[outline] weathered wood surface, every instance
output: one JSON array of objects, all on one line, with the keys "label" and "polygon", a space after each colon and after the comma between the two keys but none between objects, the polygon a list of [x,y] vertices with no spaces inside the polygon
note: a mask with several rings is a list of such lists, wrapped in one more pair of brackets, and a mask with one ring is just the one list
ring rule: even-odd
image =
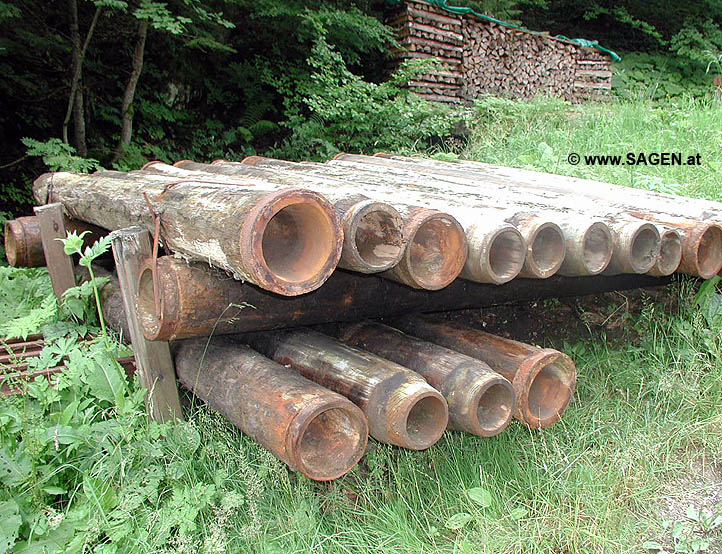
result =
[{"label": "weathered wood surface", "polygon": [[339,266],[347,269],[369,273],[381,272],[394,267],[402,257],[405,243],[401,227],[402,216],[391,204],[373,201],[353,187],[343,187],[325,178],[298,178],[282,172],[271,172],[240,163],[228,162],[205,164],[184,160],[171,165],[156,161],[146,164],[141,172],[131,172],[142,175],[148,172],[185,179],[212,180],[233,185],[246,178],[257,179],[283,187],[302,187],[321,193],[332,202],[343,228],[344,242]]},{"label": "weathered wood surface", "polygon": [[[294,175],[324,176],[338,183],[351,183],[375,199],[390,202],[400,209],[397,203],[401,197],[407,202],[430,209],[441,210],[452,215],[464,228],[469,249],[469,253],[461,275],[465,278],[480,282],[503,283],[517,276],[524,262],[525,245],[521,235],[507,220],[515,215],[514,211],[498,206],[489,206],[476,199],[469,203],[469,197],[460,199],[455,195],[439,195],[436,189],[421,183],[417,176],[403,170],[378,172],[372,168],[368,169],[359,164],[359,168],[351,168],[336,164],[298,163],[272,159],[254,157],[253,166],[276,171],[285,171]],[[497,271],[493,269],[495,261],[489,259],[494,250],[492,239],[503,234],[508,245],[499,264],[502,268]]]},{"label": "weathered wood surface", "polygon": [[150,418],[155,421],[163,422],[183,418],[176,383],[176,377],[168,343],[159,341],[150,342],[144,338],[137,314],[138,276],[140,268],[144,261],[151,257],[151,246],[149,233],[138,226],[112,232],[112,247],[117,269],[118,280],[122,296],[131,341],[142,385],[149,391],[146,400],[147,410]]},{"label": "weathered wood surface", "polygon": [[257,180],[246,179],[236,186],[186,180],[159,175],[112,172],[103,172],[92,175],[65,173],[44,174],[34,182],[34,196],[39,203],[61,202],[65,210],[75,218],[109,229],[120,229],[134,224],[153,231],[155,224],[154,214],[160,218],[160,231],[165,246],[175,253],[189,259],[204,261],[232,273],[236,278],[249,281],[280,294],[301,294],[319,287],[334,269],[341,254],[342,236],[338,220],[332,207],[321,195],[307,190],[282,188]]},{"label": "weathered wood surface", "polygon": [[[223,273],[201,264],[188,264],[181,260],[166,257],[159,259],[158,270],[160,288],[161,315],[156,317],[154,310],[154,296],[152,287],[141,286],[139,305],[140,319],[147,337],[163,340],[274,329],[339,321],[356,321],[366,318],[376,318],[416,311],[427,312],[483,307],[548,298],[594,294],[607,291],[666,285],[672,279],[635,275],[576,277],[555,276],[545,280],[517,279],[503,285],[480,284],[461,279],[438,291],[417,290],[374,275],[366,275],[337,270],[321,289],[302,296],[282,297],[249,284],[235,281]],[[153,284],[150,275],[146,274],[146,284]]]},{"label": "weathered wood surface", "polygon": [[63,243],[59,239],[65,239],[67,236],[63,206],[57,202],[43,206],[34,207],[34,211],[38,219],[43,249],[54,292],[60,302],[65,291],[76,285],[73,259],[65,254]]},{"label": "weathered wood surface", "polygon": [[486,363],[436,344],[413,337],[381,323],[367,321],[343,326],[339,332],[339,337],[343,342],[370,352],[414,370],[443,395],[447,402],[449,411],[449,428],[487,437],[497,435],[506,428],[510,421],[515,402],[514,390],[508,380],[492,370]]},{"label": "weathered wood surface", "polygon": [[325,387],[346,396],[363,410],[368,420],[370,435],[382,442],[416,450],[421,450],[429,447],[439,440],[447,426],[448,412],[445,399],[418,374],[400,365],[370,353],[346,345],[328,336],[306,329],[293,331],[257,334],[243,338],[254,348],[283,365],[293,367],[304,376]]},{"label": "weathered wood surface", "polygon": [[722,228],[708,225],[722,223],[722,213],[716,213],[709,209],[722,204],[682,198],[669,195],[661,195],[598,182],[475,162],[441,162],[433,160],[384,155],[370,157],[343,154],[330,164],[341,164],[356,168],[365,165],[383,174],[390,169],[411,171],[410,177],[424,175],[434,178],[426,185],[444,192],[453,190],[455,194],[478,196],[485,200],[491,197],[522,206],[561,210],[570,213],[578,212],[597,217],[602,216],[607,223],[618,228],[623,222],[648,221],[677,228],[682,235],[684,247],[680,271],[708,279],[722,268]]},{"label": "weathered wood surface", "polygon": [[[599,181],[484,163],[468,160],[441,161],[384,154],[373,156],[426,168],[430,171],[434,170],[437,174],[450,175],[449,171],[454,171],[457,175],[476,179],[481,187],[486,183],[512,183],[518,189],[530,189],[544,192],[555,199],[574,194],[574,200],[592,201],[637,208],[643,206],[673,216],[696,219],[722,221],[722,202],[689,197],[616,185]],[[369,156],[357,157],[345,154],[340,156],[341,160],[351,161],[355,159],[364,163],[372,163]]]},{"label": "weathered wood surface", "polygon": [[[455,218],[442,211],[417,206],[408,202],[402,192],[390,194],[383,199],[373,198],[393,207],[401,218],[401,251],[399,256],[394,239],[379,244],[382,251],[386,249],[399,262],[390,269],[383,271],[382,276],[418,288],[433,290],[445,287],[458,276],[465,264],[467,253],[466,241],[462,228]],[[353,180],[341,179],[326,175],[322,172],[312,173],[304,170],[313,167],[309,164],[298,164],[253,156],[243,164],[219,161],[209,166],[224,174],[218,177],[229,181],[249,175],[281,183],[294,183],[298,186],[313,188],[340,202],[346,202],[361,190]],[[183,167],[198,169],[203,168],[204,164],[183,161],[179,163]],[[172,172],[167,166],[155,165],[149,169]],[[207,178],[207,173],[195,172],[193,178]],[[286,171],[301,165],[302,171]]]},{"label": "weathered wood surface", "polygon": [[349,471],[363,455],[367,441],[368,427],[363,413],[347,399],[308,380],[292,369],[282,366],[232,339],[216,337],[211,340],[203,339],[174,343],[175,361],[179,378],[183,385],[225,416],[228,420],[275,455],[292,469],[300,472],[312,479],[324,481],[337,478]]}]

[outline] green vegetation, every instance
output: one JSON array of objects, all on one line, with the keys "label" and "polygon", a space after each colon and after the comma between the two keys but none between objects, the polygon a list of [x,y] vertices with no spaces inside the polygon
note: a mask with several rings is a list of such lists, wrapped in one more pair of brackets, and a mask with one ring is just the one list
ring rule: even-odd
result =
[{"label": "green vegetation", "polygon": [[[400,85],[419,68],[406,67],[391,77],[387,70],[397,44],[393,31],[382,23],[386,0],[289,0],[67,0],[63,2],[26,1],[17,3],[0,1],[0,135],[0,168],[4,185],[0,195],[0,211],[26,213],[31,203],[28,183],[49,167],[42,160],[56,161],[71,156],[93,160],[71,168],[89,170],[99,165],[117,169],[133,169],[152,159],[239,159],[250,154],[321,159],[341,150],[420,149],[448,141],[455,116],[447,109],[410,97]],[[722,74],[722,4],[716,0],[680,3],[634,0],[613,7],[596,0],[468,0],[474,10],[556,34],[594,39],[615,50],[628,53],[616,68],[616,91],[622,98],[664,100],[690,94],[704,99],[712,94],[712,77]]]},{"label": "green vegetation", "polygon": [[[577,306],[590,331],[564,342],[555,331],[539,341],[566,350],[579,366],[579,391],[561,423],[541,433],[514,423],[502,435],[488,440],[451,432],[427,452],[411,452],[374,443],[360,466],[338,481],[320,485],[294,473],[212,411],[192,400],[185,423],[175,425],[147,423],[139,383],[127,380],[113,358],[118,346],[101,338],[91,285],[69,294],[74,301],[57,307],[44,269],[18,270],[0,266],[0,307],[6,315],[0,333],[28,333],[44,326],[49,343],[36,365],[48,368],[67,355],[69,368],[51,389],[42,379],[27,386],[28,395],[0,400],[0,551],[31,552],[474,552],[545,553],[720,552],[719,461],[722,455],[722,297],[711,280],[696,292],[692,281],[683,281],[655,299],[629,295],[608,297],[596,320],[582,303]],[[692,99],[664,106],[641,101],[597,106],[572,106],[552,99],[523,103],[489,97],[479,101],[471,121],[472,137],[463,155],[477,159],[722,200],[722,174],[713,155],[722,138],[720,108]],[[666,151],[702,152],[702,167],[593,167],[568,165],[566,154]],[[564,303],[549,301],[528,324],[543,327],[543,314],[564,308]],[[88,343],[77,340],[92,331],[102,339]]]}]

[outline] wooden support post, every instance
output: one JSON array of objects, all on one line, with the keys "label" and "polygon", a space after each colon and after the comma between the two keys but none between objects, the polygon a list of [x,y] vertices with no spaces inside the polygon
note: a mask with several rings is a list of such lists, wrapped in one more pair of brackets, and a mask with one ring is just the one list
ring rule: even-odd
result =
[{"label": "wooden support post", "polygon": [[175,372],[168,343],[161,341],[148,341],[144,338],[137,314],[138,280],[140,268],[146,260],[151,257],[151,244],[148,231],[136,226],[112,232],[111,240],[124,307],[128,322],[129,332],[141,381],[149,391],[146,401],[148,413],[151,419],[160,422],[182,418],[182,413],[177,388]]},{"label": "wooden support post", "polygon": [[34,211],[39,222],[42,244],[47,265],[54,291],[59,301],[66,290],[76,286],[73,259],[65,254],[63,243],[56,239],[63,238],[67,236],[62,204],[57,203],[34,207]]}]

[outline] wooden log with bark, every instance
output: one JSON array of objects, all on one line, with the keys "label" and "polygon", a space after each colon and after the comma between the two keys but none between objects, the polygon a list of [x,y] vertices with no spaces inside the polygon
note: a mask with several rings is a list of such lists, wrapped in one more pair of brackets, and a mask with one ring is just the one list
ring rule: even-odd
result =
[{"label": "wooden log with bark", "polygon": [[262,181],[245,180],[244,186],[203,183],[155,175],[136,176],[117,172],[104,172],[93,175],[55,173],[42,175],[34,182],[34,196],[39,203],[61,202],[68,215],[107,229],[119,229],[138,224],[154,233],[157,225],[164,245],[177,255],[194,260],[200,260],[230,272],[236,277],[283,295],[298,295],[318,288],[334,270],[341,254],[342,236],[338,219],[331,204],[319,194],[305,189],[278,188]]}]

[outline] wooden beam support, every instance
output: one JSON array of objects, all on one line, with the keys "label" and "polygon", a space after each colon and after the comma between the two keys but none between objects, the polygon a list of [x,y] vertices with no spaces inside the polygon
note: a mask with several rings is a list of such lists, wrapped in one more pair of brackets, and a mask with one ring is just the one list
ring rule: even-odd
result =
[{"label": "wooden beam support", "polygon": [[151,257],[151,243],[148,231],[136,226],[111,232],[112,245],[125,312],[128,320],[128,327],[141,382],[148,390],[146,402],[149,417],[155,421],[162,422],[182,418],[182,413],[177,388],[175,371],[168,343],[160,341],[148,341],[144,338],[137,314],[138,280],[140,269],[144,262]]},{"label": "wooden beam support", "polygon": [[34,210],[39,222],[43,249],[47,265],[56,297],[60,301],[64,292],[76,285],[73,260],[65,254],[63,242],[55,239],[66,238],[67,234],[62,204],[58,203],[53,203],[35,207]]}]

